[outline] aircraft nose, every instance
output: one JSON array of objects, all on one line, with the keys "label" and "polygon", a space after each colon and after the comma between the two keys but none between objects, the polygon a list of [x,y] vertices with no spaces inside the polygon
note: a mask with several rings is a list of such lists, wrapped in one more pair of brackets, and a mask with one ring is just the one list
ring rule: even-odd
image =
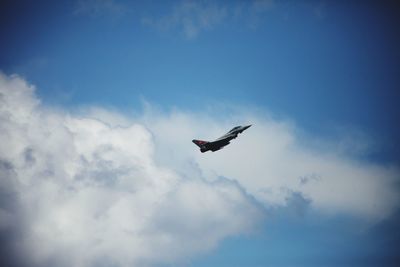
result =
[{"label": "aircraft nose", "polygon": [[245,130],[251,127],[253,125],[247,125],[246,127],[245,125]]}]

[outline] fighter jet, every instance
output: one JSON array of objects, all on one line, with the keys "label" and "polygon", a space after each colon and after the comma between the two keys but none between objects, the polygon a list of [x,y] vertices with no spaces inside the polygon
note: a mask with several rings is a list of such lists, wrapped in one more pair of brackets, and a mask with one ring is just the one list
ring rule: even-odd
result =
[{"label": "fighter jet", "polygon": [[214,152],[221,149],[225,146],[229,144],[230,144],[230,140],[234,139],[239,135],[237,134],[241,133],[252,125],[249,125],[245,126],[237,126],[233,128],[227,133],[214,141],[208,141],[196,140],[192,140],[193,143],[200,147],[200,151],[203,153],[210,150]]}]

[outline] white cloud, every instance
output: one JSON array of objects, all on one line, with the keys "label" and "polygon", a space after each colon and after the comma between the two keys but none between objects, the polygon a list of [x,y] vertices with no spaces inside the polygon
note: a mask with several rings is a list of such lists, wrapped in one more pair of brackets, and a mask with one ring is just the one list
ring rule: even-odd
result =
[{"label": "white cloud", "polygon": [[[17,247],[17,253],[29,259],[30,265],[84,266],[94,266],[103,261],[120,266],[145,266],[159,262],[174,262],[213,248],[225,237],[251,231],[264,214],[234,181],[222,179],[215,183],[208,182],[198,175],[183,176],[167,166],[161,167],[154,162],[154,138],[146,127],[137,123],[122,126],[107,124],[91,115],[75,115],[41,105],[34,93],[34,88],[19,77],[0,75],[0,173],[2,177],[0,184],[0,231],[14,231],[20,233],[10,246]],[[100,118],[105,115],[98,111]]]},{"label": "white cloud", "polygon": [[[326,214],[348,214],[374,220],[385,218],[399,207],[398,183],[400,170],[395,166],[367,163],[345,155],[343,149],[334,149],[331,142],[319,141],[317,146],[308,146],[298,135],[297,127],[288,121],[274,119],[264,113],[244,107],[232,109],[232,114],[226,117],[216,116],[212,109],[200,114],[175,110],[168,113],[160,113],[149,104],[142,115],[127,116],[114,111],[94,107],[74,113],[54,109],[40,103],[34,92],[34,88],[19,77],[0,74],[0,225],[0,231],[18,231],[13,246],[30,261],[30,265],[78,266],[94,266],[100,263],[119,266],[147,266],[156,263],[173,263],[212,249],[224,238],[254,230],[265,214],[259,204],[270,207],[298,206],[299,214],[309,207]],[[216,153],[200,153],[195,145],[190,142],[193,138],[213,139],[238,123],[253,123],[252,127],[230,145]],[[346,136],[346,144],[353,144],[356,148],[360,146],[357,141],[351,142]]]},{"label": "white cloud", "polygon": [[[344,213],[374,220],[379,220],[386,217],[399,207],[400,199],[398,188],[400,173],[398,166],[376,164],[360,160],[356,157],[366,149],[365,139],[360,140],[352,138],[354,131],[339,140],[310,140],[306,137],[300,137],[298,128],[292,122],[285,120],[276,120],[265,114],[244,107],[236,110],[235,114],[223,119],[214,117],[220,111],[211,111],[206,114],[194,114],[176,111],[166,115],[149,111],[145,123],[155,136],[156,148],[156,158],[168,166],[174,166],[178,170],[189,164],[187,158],[190,158],[207,178],[222,176],[237,180],[245,190],[266,206],[285,206],[289,197],[295,192],[300,193],[309,200],[313,208],[327,214]],[[247,124],[253,123],[252,127],[230,145],[217,153],[202,154],[187,145],[189,139],[212,139],[218,137],[238,123]]]}]

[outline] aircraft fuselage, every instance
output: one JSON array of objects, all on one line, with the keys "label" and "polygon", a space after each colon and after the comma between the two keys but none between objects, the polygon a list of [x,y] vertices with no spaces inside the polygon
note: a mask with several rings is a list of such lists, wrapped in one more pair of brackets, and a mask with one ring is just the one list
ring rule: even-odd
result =
[{"label": "aircraft fuselage", "polygon": [[248,126],[237,126],[233,128],[227,133],[214,141],[212,141],[192,140],[193,143],[200,147],[200,151],[203,153],[207,151],[211,151],[214,152],[221,149],[225,146],[229,144],[232,139],[234,139],[241,133],[245,130],[249,128],[251,125],[246,125]]}]

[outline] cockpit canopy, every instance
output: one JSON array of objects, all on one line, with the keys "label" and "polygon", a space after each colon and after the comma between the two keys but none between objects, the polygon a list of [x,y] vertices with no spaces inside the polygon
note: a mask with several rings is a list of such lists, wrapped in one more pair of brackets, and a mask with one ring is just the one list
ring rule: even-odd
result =
[{"label": "cockpit canopy", "polygon": [[241,128],[241,126],[237,126],[233,128],[228,132],[232,132],[240,128]]}]

